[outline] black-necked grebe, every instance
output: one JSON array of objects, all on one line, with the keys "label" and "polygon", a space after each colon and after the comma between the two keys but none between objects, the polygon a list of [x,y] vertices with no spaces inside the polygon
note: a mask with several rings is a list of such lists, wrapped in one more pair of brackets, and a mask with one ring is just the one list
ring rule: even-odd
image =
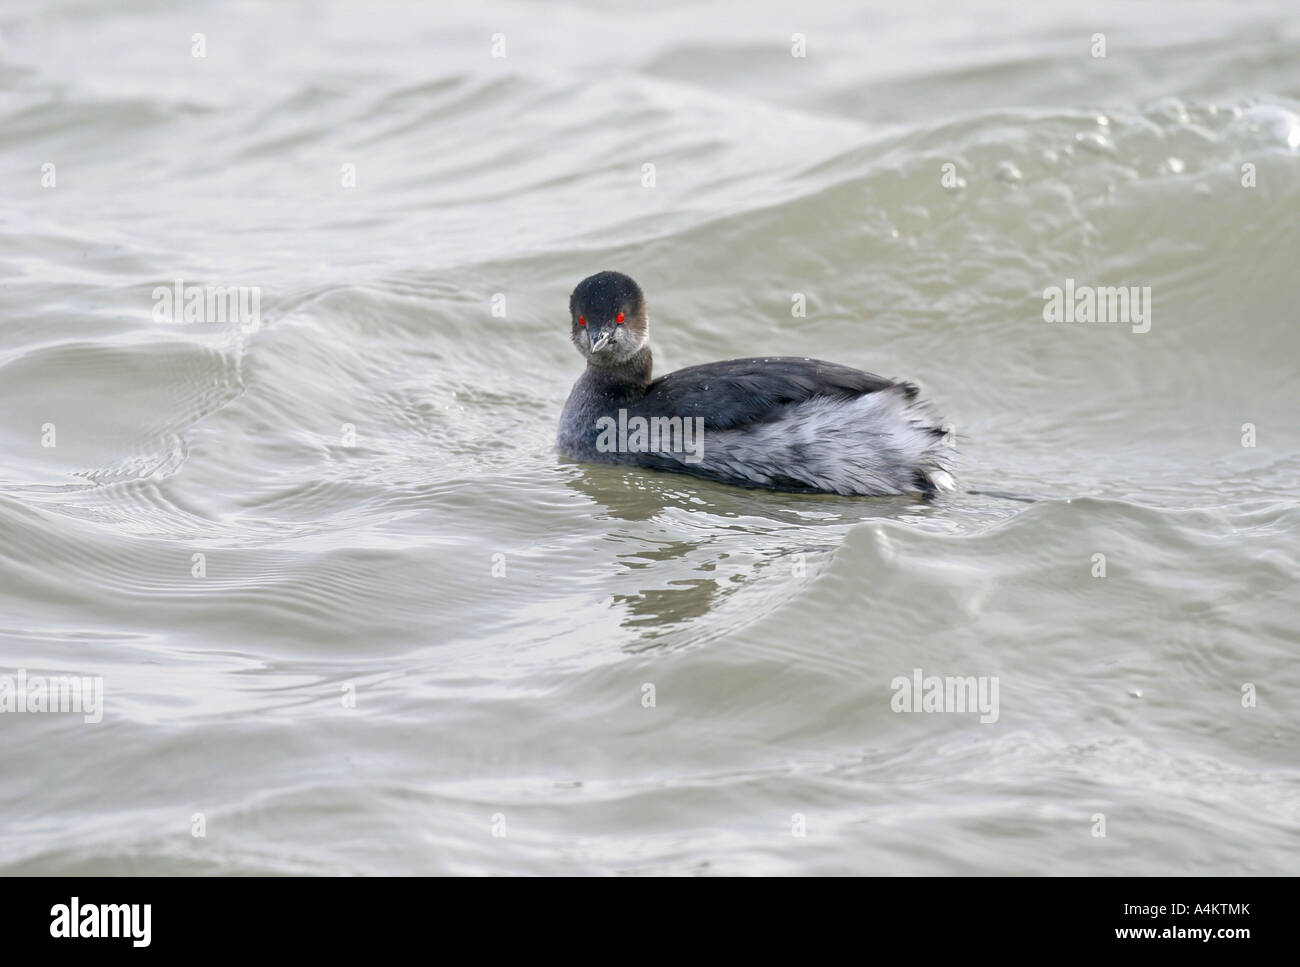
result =
[{"label": "black-necked grebe", "polygon": [[621,463],[690,474],[730,484],[792,492],[855,495],[929,494],[953,488],[947,433],[924,408],[912,383],[890,380],[841,365],[807,358],[778,357],[739,359],[688,367],[653,380],[646,303],[639,286],[626,275],[605,270],[580,282],[570,298],[572,340],[589,365],[572,390],[562,413],[557,442],[562,453],[579,460]]}]

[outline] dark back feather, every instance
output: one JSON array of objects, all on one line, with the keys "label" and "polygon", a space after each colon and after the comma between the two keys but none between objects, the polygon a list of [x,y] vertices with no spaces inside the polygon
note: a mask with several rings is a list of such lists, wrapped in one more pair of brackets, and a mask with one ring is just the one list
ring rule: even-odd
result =
[{"label": "dark back feather", "polygon": [[680,369],[652,382],[641,400],[628,411],[648,415],[703,416],[707,431],[721,431],[778,418],[784,406],[816,398],[852,399],[901,384],[914,396],[915,388],[843,365],[800,357],[762,357],[723,361]]}]

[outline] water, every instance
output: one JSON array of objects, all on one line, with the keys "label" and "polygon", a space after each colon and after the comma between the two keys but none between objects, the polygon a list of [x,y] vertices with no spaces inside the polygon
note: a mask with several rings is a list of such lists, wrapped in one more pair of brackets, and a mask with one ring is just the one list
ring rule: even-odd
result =
[{"label": "water", "polygon": [[[1300,873],[1295,577],[1300,516],[1300,319],[1293,290],[1300,240],[1300,12],[1292,4],[886,5],[660,5],[106,4],[9,2],[0,13],[0,673],[102,678],[103,721],[72,713],[0,713],[0,872],[24,873]],[[566,295],[580,278],[605,267],[628,271],[648,292],[659,371],[740,354],[813,355],[917,381],[957,432],[962,488],[1036,497],[1032,503],[966,493],[937,502],[778,495],[558,459],[553,429],[581,362],[567,339]],[[1043,322],[1045,288],[1076,284],[1151,287],[1150,327]],[[896,678],[922,674],[997,679],[998,716],[893,712]],[[261,324],[154,319],[156,287],[258,287]]]}]

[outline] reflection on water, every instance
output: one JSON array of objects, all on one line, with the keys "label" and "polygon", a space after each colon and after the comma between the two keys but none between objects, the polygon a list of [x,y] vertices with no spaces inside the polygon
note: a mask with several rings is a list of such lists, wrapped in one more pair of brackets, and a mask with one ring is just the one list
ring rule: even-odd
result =
[{"label": "reflection on water", "polygon": [[903,497],[850,499],[821,495],[793,494],[730,487],[667,473],[612,465],[583,465],[561,460],[566,485],[583,496],[591,504],[590,519],[609,530],[602,542],[616,547],[611,559],[620,569],[609,574],[613,606],[622,616],[619,623],[631,633],[624,647],[629,651],[697,644],[726,633],[730,626],[713,622],[711,631],[705,634],[696,619],[724,613],[724,604],[734,604],[732,621],[751,621],[794,595],[834,553],[844,535],[856,525],[874,521],[894,521],[941,533],[955,533],[950,501]]}]

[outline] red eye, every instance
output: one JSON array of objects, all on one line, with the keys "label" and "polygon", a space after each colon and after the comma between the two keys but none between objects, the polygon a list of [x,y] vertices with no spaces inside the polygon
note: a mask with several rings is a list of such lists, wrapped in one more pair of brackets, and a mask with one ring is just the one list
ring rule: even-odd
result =
[{"label": "red eye", "polygon": [[585,317],[580,315],[579,320],[579,325],[585,328],[586,324]]},{"label": "red eye", "polygon": [[616,318],[617,323],[622,324],[625,319],[624,313],[620,311],[617,315]]}]

